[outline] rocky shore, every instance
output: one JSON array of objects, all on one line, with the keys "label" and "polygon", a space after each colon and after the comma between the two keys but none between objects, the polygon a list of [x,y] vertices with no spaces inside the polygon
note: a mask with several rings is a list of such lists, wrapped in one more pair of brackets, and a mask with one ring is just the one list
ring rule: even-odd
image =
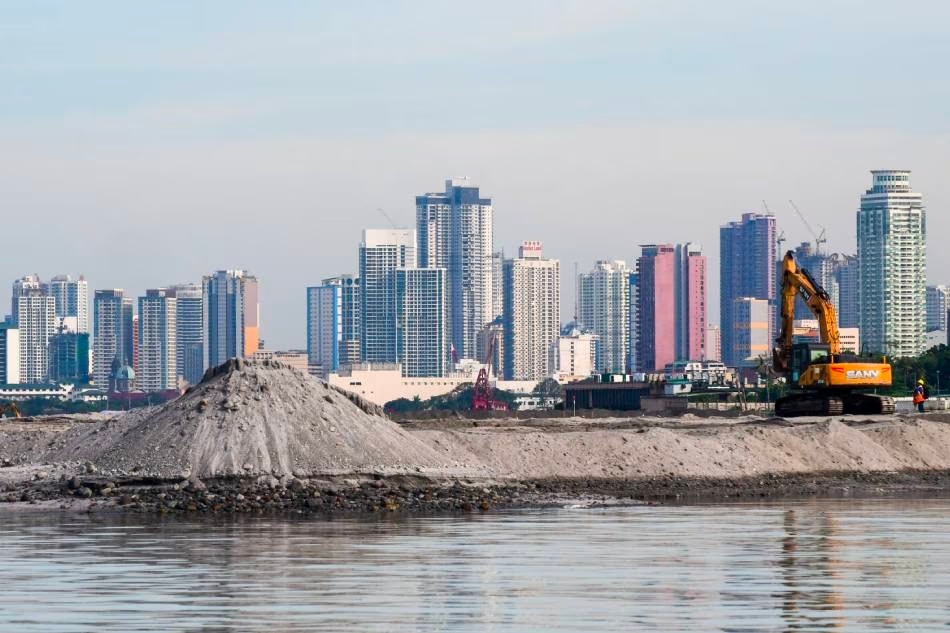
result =
[{"label": "rocky shore", "polygon": [[515,507],[574,504],[684,502],[806,496],[938,495],[950,490],[950,417],[943,415],[797,419],[742,417],[623,418],[463,421],[396,425],[373,406],[349,397],[278,363],[234,361],[209,371],[204,380],[181,398],[156,410],[113,415],[42,418],[0,422],[0,512],[25,509],[159,513],[290,513],[294,514],[476,512]]}]

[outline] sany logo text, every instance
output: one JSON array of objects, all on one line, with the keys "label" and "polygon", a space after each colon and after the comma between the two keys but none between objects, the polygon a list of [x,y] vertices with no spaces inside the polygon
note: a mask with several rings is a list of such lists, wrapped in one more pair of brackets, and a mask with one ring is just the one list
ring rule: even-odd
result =
[{"label": "sany logo text", "polygon": [[878,370],[848,370],[846,373],[846,379],[873,379],[879,377],[880,371]]}]

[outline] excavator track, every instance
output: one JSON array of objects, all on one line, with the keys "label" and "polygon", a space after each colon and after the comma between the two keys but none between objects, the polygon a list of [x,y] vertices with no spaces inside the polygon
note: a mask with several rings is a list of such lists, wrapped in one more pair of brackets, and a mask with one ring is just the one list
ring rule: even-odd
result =
[{"label": "excavator track", "polygon": [[790,417],[816,415],[820,416],[893,414],[895,410],[895,403],[893,398],[874,394],[854,393],[845,394],[840,396],[809,393],[797,393],[780,398],[776,401],[775,410],[776,415],[782,417]]},{"label": "excavator track", "polygon": [[844,414],[861,415],[893,414],[896,408],[894,399],[887,396],[880,396],[875,394],[853,393],[844,397],[845,410]]},{"label": "excavator track", "polygon": [[827,415],[831,416],[844,414],[845,410],[845,404],[843,398],[836,396],[807,393],[797,393],[780,398],[776,401],[775,408],[776,415],[782,417],[790,417],[816,415]]}]

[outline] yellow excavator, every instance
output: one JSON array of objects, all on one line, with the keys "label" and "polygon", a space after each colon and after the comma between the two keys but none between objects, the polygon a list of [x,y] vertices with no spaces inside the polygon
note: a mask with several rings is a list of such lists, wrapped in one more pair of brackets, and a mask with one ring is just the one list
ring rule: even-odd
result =
[{"label": "yellow excavator", "polygon": [[[842,352],[835,309],[828,294],[806,269],[798,268],[792,251],[788,251],[782,261],[781,307],[781,330],[773,350],[773,367],[778,374],[785,376],[791,393],[778,399],[775,406],[776,415],[786,417],[809,415],[868,414],[893,413],[895,409],[894,398],[867,392],[879,388],[889,388],[892,383],[892,369],[884,357],[866,358]],[[796,296],[801,297],[818,320],[820,343],[793,343],[793,324]]]},{"label": "yellow excavator", "polygon": [[15,403],[11,402],[6,404],[0,402],[0,419],[6,416],[10,417],[21,418],[22,415],[20,410]]}]

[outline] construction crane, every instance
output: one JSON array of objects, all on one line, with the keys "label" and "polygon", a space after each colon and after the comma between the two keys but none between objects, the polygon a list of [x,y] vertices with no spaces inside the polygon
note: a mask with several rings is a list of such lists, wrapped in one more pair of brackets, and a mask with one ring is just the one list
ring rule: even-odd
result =
[{"label": "construction crane", "polygon": [[382,208],[377,208],[376,210],[383,215],[386,220],[390,223],[391,227],[395,229],[398,228],[396,224],[386,211]]},{"label": "construction crane", "polygon": [[490,331],[488,348],[485,361],[483,365],[479,370],[472,394],[472,411],[486,410],[507,411],[508,407],[507,403],[495,400],[493,390],[489,382],[489,375],[492,363],[494,352],[496,335],[494,331]]},{"label": "construction crane", "polygon": [[22,416],[21,411],[15,403],[11,402],[6,404],[0,403],[0,418],[4,417],[8,417],[21,418]]},{"label": "construction crane", "polygon": [[[776,415],[784,416],[893,413],[895,409],[893,398],[860,391],[890,387],[892,383],[892,368],[884,358],[870,359],[842,352],[835,309],[827,293],[806,269],[797,267],[793,251],[788,251],[782,261],[781,308],[781,330],[773,350],[773,366],[777,374],[786,376],[789,387],[798,390],[778,399],[775,406]],[[795,301],[797,296],[801,297],[818,320],[819,328],[819,343],[795,343],[793,339],[793,325]]]},{"label": "construction crane", "polygon": [[788,200],[789,204],[795,211],[805,225],[807,229],[814,239],[815,249],[815,254],[817,255],[821,253],[821,245],[827,242],[827,238],[825,236],[826,232],[825,228],[819,225],[821,229],[821,233],[817,235],[795,203],[791,200]]}]

